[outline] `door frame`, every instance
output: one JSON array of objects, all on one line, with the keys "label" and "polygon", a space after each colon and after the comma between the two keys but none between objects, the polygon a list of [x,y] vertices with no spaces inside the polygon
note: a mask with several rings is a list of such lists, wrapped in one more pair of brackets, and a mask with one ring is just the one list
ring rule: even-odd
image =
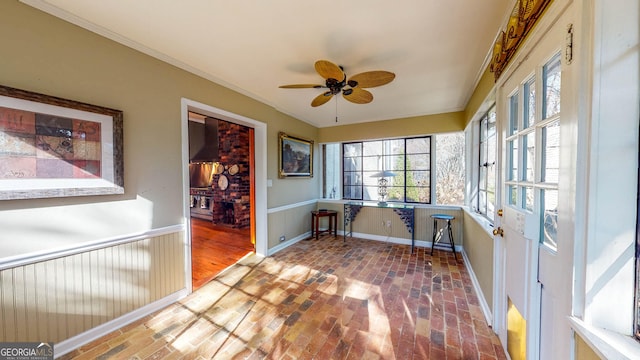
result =
[{"label": "door frame", "polygon": [[265,123],[186,98],[181,98],[181,132],[182,152],[183,216],[185,227],[185,278],[189,294],[193,291],[191,283],[192,276],[190,210],[187,199],[189,198],[189,173],[188,168],[189,164],[188,113],[194,112],[251,128],[254,130],[253,162],[254,166],[252,173],[255,179],[252,191],[255,197],[255,205],[252,211],[252,221],[255,225],[252,229],[252,236],[255,236],[255,251],[257,255],[266,256],[268,251],[267,190],[267,127]]},{"label": "door frame", "polygon": [[[556,0],[550,4],[514,57],[506,67],[494,87],[496,104],[498,133],[497,142],[497,151],[499,155],[496,161],[497,176],[496,193],[496,208],[502,207],[505,199],[505,169],[507,165],[503,161],[506,157],[505,141],[506,135],[504,122],[509,120],[505,111],[508,106],[502,90],[504,86],[518,70],[521,66],[545,39],[545,35],[567,12],[572,11],[568,8],[573,4],[573,0]],[[507,311],[506,266],[506,249],[505,240],[499,235],[494,237],[494,276],[493,303],[494,330],[498,334],[506,352],[507,338],[506,340],[507,324],[506,315]],[[533,342],[527,344],[527,352],[530,358],[536,359],[539,354],[540,338],[537,330],[541,324],[540,316],[541,312],[539,300],[541,289],[533,275],[538,275],[530,273],[527,277],[529,292],[528,302],[533,304],[526,309],[522,309],[528,314],[527,337]],[[537,268],[539,246],[532,246],[532,253],[529,261],[536,261],[535,267]],[[496,215],[493,226],[497,228],[503,226],[503,219]],[[564,233],[570,239],[573,235],[573,227]],[[571,262],[573,258],[569,255],[564,254],[564,259]],[[536,154],[536,161],[541,157]],[[504,212],[510,211],[503,207]]]}]

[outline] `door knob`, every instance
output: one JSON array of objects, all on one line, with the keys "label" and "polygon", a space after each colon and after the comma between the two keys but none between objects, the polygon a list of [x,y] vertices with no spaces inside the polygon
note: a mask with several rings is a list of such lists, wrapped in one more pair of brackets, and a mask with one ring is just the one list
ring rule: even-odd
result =
[{"label": "door knob", "polygon": [[503,209],[499,209],[498,211],[497,209],[497,215],[501,217],[503,216]]},{"label": "door knob", "polygon": [[496,236],[498,235],[502,237],[504,236],[504,230],[500,227],[493,229],[493,235]]}]

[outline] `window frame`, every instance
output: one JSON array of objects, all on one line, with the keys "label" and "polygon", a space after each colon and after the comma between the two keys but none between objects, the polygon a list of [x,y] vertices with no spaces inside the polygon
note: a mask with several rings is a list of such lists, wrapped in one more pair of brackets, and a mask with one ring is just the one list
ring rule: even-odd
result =
[{"label": "window frame", "polygon": [[[477,212],[482,215],[490,221],[494,221],[494,214],[488,214],[489,204],[489,173],[491,166],[493,169],[493,208],[495,212],[496,189],[497,179],[496,167],[498,139],[497,138],[496,104],[494,102],[478,121],[478,146],[477,150],[478,154],[477,161],[477,180],[476,184],[478,192],[474,202],[474,206]],[[488,154],[490,138],[492,138],[494,151],[493,161],[490,164],[490,159],[486,159],[483,164],[483,154]],[[493,113],[493,123],[494,131],[492,137],[483,138],[483,127],[485,125],[484,134],[488,135],[490,113]],[[484,199],[484,206],[481,205],[481,201],[483,192],[485,194]]]},{"label": "window frame", "polygon": [[[346,180],[345,159],[352,157],[345,155],[345,146],[356,144],[360,144],[361,148],[359,156],[355,156],[355,158],[360,158],[360,163],[359,170],[349,170],[348,173],[359,173],[362,180],[366,172],[379,171],[383,170],[378,165],[377,170],[365,170],[364,163],[365,157],[363,147],[368,143],[382,142],[383,149],[385,146],[385,142],[398,141],[403,141],[403,150],[401,154],[383,154],[379,156],[387,158],[391,158],[395,156],[401,156],[403,160],[403,167],[401,176],[406,180],[407,174],[412,170],[407,170],[407,155],[427,155],[428,161],[428,165],[425,170],[414,170],[428,172],[428,185],[424,186],[408,187],[425,189],[428,196],[428,201],[413,201],[407,200],[407,184],[405,180],[402,185],[402,200],[388,199],[385,201],[389,202],[419,204],[433,204],[434,200],[434,180],[435,174],[433,166],[435,162],[434,155],[434,135],[424,135],[396,138],[389,138],[372,140],[350,141],[340,143],[341,147],[341,157],[342,179],[341,196],[342,200],[373,201],[375,199],[364,200],[365,189],[368,187],[363,182],[359,185],[348,184]],[[428,139],[429,143],[428,152],[423,152],[407,153],[407,142],[414,139]],[[347,190],[348,185],[349,187],[360,186],[359,196],[345,196],[352,192]],[[394,173],[400,170],[393,169]],[[394,188],[391,184],[388,188]]]}]

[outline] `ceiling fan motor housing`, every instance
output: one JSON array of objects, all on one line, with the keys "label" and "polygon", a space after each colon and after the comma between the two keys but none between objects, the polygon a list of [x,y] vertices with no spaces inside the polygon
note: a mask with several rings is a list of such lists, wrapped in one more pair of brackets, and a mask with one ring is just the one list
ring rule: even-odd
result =
[{"label": "ceiling fan motor housing", "polygon": [[346,81],[346,75],[345,77],[342,81],[338,81],[337,79],[332,78],[328,78],[325,83],[326,83],[326,87],[330,90],[330,94],[335,95],[339,93],[343,87],[347,84]]}]

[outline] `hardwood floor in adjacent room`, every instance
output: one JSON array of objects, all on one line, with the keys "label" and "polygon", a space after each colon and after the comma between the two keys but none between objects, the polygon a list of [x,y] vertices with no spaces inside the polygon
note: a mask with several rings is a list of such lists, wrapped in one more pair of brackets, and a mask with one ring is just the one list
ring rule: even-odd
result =
[{"label": "hardwood floor in adjacent room", "polygon": [[192,262],[192,285],[194,290],[199,288],[217,275],[226,268],[234,264],[240,259],[249,253],[254,252],[254,246],[251,242],[250,237],[250,228],[242,229],[234,229],[230,227],[221,225],[215,225],[208,221],[196,218],[191,218]]}]

